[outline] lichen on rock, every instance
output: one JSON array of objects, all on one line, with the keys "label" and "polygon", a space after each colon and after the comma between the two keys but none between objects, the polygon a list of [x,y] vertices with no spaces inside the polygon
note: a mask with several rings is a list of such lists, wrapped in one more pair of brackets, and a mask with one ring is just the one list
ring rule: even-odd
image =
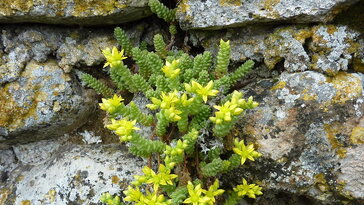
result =
[{"label": "lichen on rock", "polygon": [[238,27],[253,23],[276,22],[293,22],[297,23],[328,22],[334,18],[341,11],[347,8],[359,0],[335,0],[313,1],[300,1],[300,2],[288,0],[257,0],[253,1],[231,0],[208,0],[204,1],[196,0],[184,0],[179,5],[177,16],[182,28],[187,29],[219,29],[229,27]]},{"label": "lichen on rock", "polygon": [[147,6],[147,0],[65,0],[29,0],[25,2],[21,0],[5,0],[0,2],[0,22],[5,23],[12,23],[16,22],[18,23],[31,22],[36,23],[59,24],[93,25],[108,24],[117,24],[137,20],[152,14]]}]

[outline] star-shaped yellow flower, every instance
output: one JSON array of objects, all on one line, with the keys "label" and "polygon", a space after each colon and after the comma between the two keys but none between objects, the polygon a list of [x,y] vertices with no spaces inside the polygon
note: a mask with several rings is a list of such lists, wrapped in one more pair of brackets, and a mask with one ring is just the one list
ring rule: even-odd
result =
[{"label": "star-shaped yellow flower", "polygon": [[162,69],[162,70],[165,74],[167,77],[172,79],[178,76],[180,72],[180,69],[176,68],[178,67],[179,60],[173,60],[172,63],[171,63],[167,61],[166,60],[166,64]]},{"label": "star-shaped yellow flower", "polygon": [[102,103],[99,103],[100,108],[105,111],[110,112],[108,113],[112,114],[116,111],[119,106],[121,106],[121,101],[125,100],[120,96],[116,96],[118,95],[114,94],[113,98],[109,98],[109,99],[102,98]]},{"label": "star-shaped yellow flower", "polygon": [[130,121],[124,119],[118,120],[112,119],[112,123],[106,126],[109,129],[115,131],[115,132],[119,137],[120,135],[120,140],[121,142],[128,141],[132,139],[132,132],[135,130],[139,130],[139,128],[133,126],[136,124],[136,120]]},{"label": "star-shaped yellow flower", "polygon": [[192,80],[191,83],[191,85],[187,84],[184,84],[187,92],[192,92],[197,94],[200,96],[201,96],[205,103],[207,102],[208,96],[216,96],[219,91],[217,90],[213,90],[213,81],[211,81],[204,87],[200,84],[199,83]]},{"label": "star-shaped yellow flower", "polygon": [[102,50],[102,52],[105,57],[107,61],[104,66],[105,67],[109,66],[114,67],[120,64],[122,60],[128,58],[123,56],[124,52],[124,50],[121,50],[120,53],[116,47],[113,47],[113,48],[111,51],[110,48],[105,48],[107,49]]},{"label": "star-shaped yellow flower", "polygon": [[202,194],[207,191],[201,188],[201,184],[198,184],[195,188],[194,186],[189,180],[187,187],[189,195],[189,196],[183,203],[195,205],[204,205],[210,200],[209,197],[205,196],[202,195]]},{"label": "star-shaped yellow flower", "polygon": [[243,184],[236,186],[238,187],[233,188],[234,191],[237,192],[238,196],[242,197],[243,196],[247,196],[251,198],[256,198],[256,195],[262,195],[263,193],[261,191],[262,189],[263,188],[255,184],[248,184],[246,180],[244,178],[243,180]]},{"label": "star-shaped yellow flower", "polygon": [[234,141],[235,148],[234,146],[233,151],[237,154],[241,156],[241,164],[244,164],[247,158],[248,159],[252,161],[255,161],[254,157],[255,158],[257,158],[261,156],[261,153],[255,151],[254,149],[254,145],[252,144],[245,146],[244,141],[245,140],[238,141],[240,140],[236,139]]},{"label": "star-shaped yellow flower", "polygon": [[212,184],[206,192],[205,191],[206,196],[210,199],[207,202],[208,205],[212,205],[215,204],[215,197],[224,193],[224,190],[222,189],[218,189],[219,187],[219,181],[216,179],[213,185]]}]

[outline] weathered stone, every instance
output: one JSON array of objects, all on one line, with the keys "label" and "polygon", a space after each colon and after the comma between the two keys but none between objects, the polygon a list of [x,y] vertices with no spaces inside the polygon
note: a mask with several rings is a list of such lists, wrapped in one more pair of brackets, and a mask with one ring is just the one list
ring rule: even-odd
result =
[{"label": "weathered stone", "polygon": [[17,80],[0,87],[0,135],[10,141],[17,142],[15,141],[23,142],[32,141],[56,135],[61,135],[77,127],[82,124],[94,106],[94,98],[79,85],[72,75],[64,73],[62,69],[58,67],[55,61],[50,60],[43,63],[38,63],[34,61],[29,62]]},{"label": "weathered stone", "polygon": [[[255,109],[246,113],[242,126],[242,132],[249,136],[247,141],[254,141],[263,156],[260,160],[245,170],[236,171],[232,176],[243,176],[260,180],[267,193],[283,192],[307,197],[324,204],[342,203],[346,202],[359,204],[364,202],[363,181],[364,175],[363,171],[364,163],[362,159],[363,155],[364,132],[364,75],[359,73],[347,73],[341,72],[334,77],[328,77],[320,73],[309,71],[299,73],[282,73],[277,82],[273,80],[262,80],[249,86],[243,90],[247,96],[253,96],[261,104]],[[229,181],[229,178],[223,180]]]},{"label": "weathered stone", "polygon": [[312,0],[308,1],[276,0],[255,0],[251,1],[231,0],[208,0],[204,1],[196,0],[182,0],[179,5],[177,15],[182,28],[187,29],[219,29],[229,27],[238,27],[243,25],[261,22],[291,22],[300,23],[323,22],[325,23],[330,21],[341,11],[360,0],[330,0],[316,1]]},{"label": "weathered stone", "polygon": [[[1,39],[2,43],[2,51],[0,51],[0,84],[14,81],[18,78],[27,62],[34,60],[41,63],[51,58],[57,60],[57,64],[67,73],[71,71],[74,67],[81,68],[101,65],[105,60],[101,50],[109,47],[118,46],[113,34],[113,27],[108,27],[101,29],[90,28],[86,29],[42,26],[3,26]],[[146,28],[147,24],[142,22],[126,28],[124,28],[134,44],[138,45],[143,35],[143,40],[149,40],[148,33],[155,33],[161,30],[153,26]]]},{"label": "weathered stone", "polygon": [[[106,145],[78,145],[69,143],[67,137],[55,141],[51,140],[38,142],[19,146],[13,146],[12,150],[19,150],[14,152],[10,150],[0,150],[0,172],[2,177],[0,183],[0,204],[25,204],[26,201],[30,204],[47,204],[51,205],[62,204],[98,204],[101,194],[108,191],[112,194],[120,194],[128,185],[133,179],[133,175],[141,175],[141,168],[145,163],[142,159],[134,157],[128,154],[125,147],[116,144]],[[35,161],[29,158],[34,156]],[[7,156],[7,161],[2,159]],[[19,159],[11,161],[12,158]]]},{"label": "weathered stone", "polygon": [[21,0],[5,0],[0,2],[0,23],[19,23],[28,22],[52,24],[65,24],[88,25],[95,25],[116,24],[128,22],[143,18],[151,14],[149,7],[147,5],[148,0],[50,0],[29,0],[25,1]]},{"label": "weathered stone", "polygon": [[231,48],[231,59],[238,62],[252,59],[259,62],[263,62],[270,70],[280,66],[289,72],[293,72],[309,70],[314,70],[331,75],[336,75],[339,71],[348,70],[350,66],[354,67],[358,72],[362,70],[364,59],[363,53],[364,47],[364,41],[359,37],[360,33],[345,26],[329,25],[320,25],[318,26],[290,26],[286,27],[262,26],[252,26],[236,29],[232,29],[225,31],[215,32],[211,34],[199,31],[193,32],[191,40],[195,46],[200,44],[210,51],[216,53],[218,49],[218,43],[220,39],[230,40]]}]

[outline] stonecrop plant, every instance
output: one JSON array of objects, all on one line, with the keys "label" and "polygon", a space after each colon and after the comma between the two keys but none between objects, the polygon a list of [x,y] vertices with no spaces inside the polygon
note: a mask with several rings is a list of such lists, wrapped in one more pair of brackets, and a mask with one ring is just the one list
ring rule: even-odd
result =
[{"label": "stonecrop plant", "polygon": [[[134,47],[123,29],[117,27],[114,34],[122,49],[115,48],[106,48],[102,51],[106,59],[104,67],[108,68],[111,80],[119,91],[126,90],[135,95],[148,100],[149,104],[143,107],[132,101],[126,104],[123,98],[114,89],[109,87],[89,74],[84,73],[80,76],[86,84],[104,97],[99,107],[106,112],[109,119],[106,128],[111,130],[119,137],[120,141],[128,146],[129,152],[134,155],[148,159],[148,165],[142,169],[143,174],[139,176],[134,176],[135,179],[124,192],[125,197],[114,196],[105,192],[101,197],[101,201],[109,205],[119,205],[124,203],[154,205],[181,204],[204,205],[220,204],[231,205],[236,204],[244,197],[255,198],[262,193],[262,188],[255,184],[248,184],[246,180],[242,178],[242,184],[235,187],[231,190],[225,190],[221,188],[218,178],[224,174],[242,165],[248,160],[253,161],[262,155],[254,150],[254,144],[246,145],[243,139],[233,138],[231,133],[245,110],[254,108],[258,106],[251,96],[246,100],[241,92],[231,89],[239,80],[250,71],[255,62],[249,60],[231,72],[228,72],[230,53],[229,41],[220,40],[220,47],[215,61],[210,52],[206,51],[194,57],[180,50],[173,49],[165,43],[163,36],[158,34],[154,36],[154,52],[140,47]],[[175,17],[174,10],[169,9],[157,0],[150,0],[149,5],[152,11],[167,22],[171,22],[170,31],[172,41],[177,31],[174,22]],[[131,70],[124,61],[128,58],[133,65]]]}]

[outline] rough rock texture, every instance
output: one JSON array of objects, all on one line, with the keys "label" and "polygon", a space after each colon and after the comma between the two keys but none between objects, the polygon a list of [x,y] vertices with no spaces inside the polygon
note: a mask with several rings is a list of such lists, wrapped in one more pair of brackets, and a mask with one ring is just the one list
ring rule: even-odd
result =
[{"label": "rough rock texture", "polygon": [[282,73],[278,80],[264,80],[251,84],[244,90],[247,96],[253,96],[260,104],[257,108],[248,112],[244,119],[242,132],[249,136],[247,141],[253,141],[257,146],[259,151],[263,154],[263,158],[253,164],[249,171],[238,171],[233,174],[246,176],[260,180],[266,190],[289,193],[308,197],[322,203],[327,204],[350,202],[364,203],[364,184],[363,175],[364,163],[362,159],[363,155],[364,131],[364,75],[359,73],[348,73],[340,72],[336,77],[330,77],[312,71],[297,73]]},{"label": "rough rock texture", "polygon": [[19,77],[17,81],[11,82],[0,88],[0,136],[11,141],[23,141],[21,142],[33,141],[56,135],[61,135],[69,131],[82,124],[94,106],[94,98],[79,85],[72,75],[65,74],[62,69],[58,67],[55,61],[50,60],[43,63],[38,63],[34,61],[28,62],[24,70]]},{"label": "rough rock texture", "polygon": [[[2,45],[0,71],[0,84],[13,81],[17,79],[28,61],[34,60],[41,63],[50,58],[56,59],[59,66],[66,72],[70,72],[72,68],[77,67],[79,68],[100,65],[104,60],[101,50],[107,47],[117,46],[116,41],[113,36],[113,28],[93,29],[68,28],[60,27],[35,26],[1,26],[2,32],[1,39]],[[147,33],[150,29],[146,28],[146,23],[138,23],[126,30],[135,43],[138,44],[143,34]]]},{"label": "rough rock texture", "polygon": [[0,2],[0,23],[19,23],[28,22],[54,24],[66,24],[89,25],[93,25],[118,24],[133,21],[150,15],[151,13],[147,4],[148,0],[26,0],[28,1],[20,0],[4,0]]},{"label": "rough rock texture", "polygon": [[125,147],[116,144],[108,145],[82,145],[72,144],[68,142],[68,136],[57,140],[40,141],[35,143],[14,146],[10,149],[0,150],[0,174],[1,178],[0,185],[0,204],[30,204],[34,205],[43,204],[98,204],[101,193],[109,191],[112,194],[120,194],[127,186],[130,181],[133,180],[133,175],[141,174],[141,167],[145,164],[143,160],[139,158],[135,158],[128,154]]},{"label": "rough rock texture", "polygon": [[346,8],[350,5],[359,1],[360,0],[323,0],[319,1],[313,0],[298,1],[288,0],[254,0],[250,1],[234,0],[207,0],[203,1],[199,0],[183,0],[179,3],[177,17],[183,29],[220,29],[226,27],[237,27],[252,23],[273,22],[291,22],[300,23],[323,22],[330,22],[338,13]]},{"label": "rough rock texture", "polygon": [[[95,107],[96,100],[92,94],[81,87],[77,78],[74,74],[73,67],[89,71],[90,67],[99,67],[100,72],[104,58],[100,50],[117,45],[112,32],[113,28],[95,29],[88,29],[38,26],[1,26],[2,32],[1,39],[2,43],[0,73],[0,141],[27,142],[61,135],[80,126],[85,122],[85,118]],[[138,44],[142,38],[151,41],[152,35],[149,34],[159,31],[153,24],[147,28],[147,23],[137,23],[126,30],[132,38],[134,44]]]},{"label": "rough rock texture", "polygon": [[359,69],[364,63],[363,48],[364,50],[364,40],[359,37],[360,33],[345,26],[331,25],[308,26],[307,25],[297,26],[277,27],[271,26],[251,26],[219,32],[212,34],[197,31],[192,34],[191,39],[194,45],[202,44],[207,49],[216,53],[218,49],[218,43],[221,38],[226,39],[230,39],[231,49],[231,59],[236,62],[243,61],[247,59],[253,59],[259,62],[263,62],[270,69],[281,66],[286,70],[290,72],[295,72],[309,70],[316,70],[331,75],[335,75],[341,70],[347,70],[351,66],[355,66]]}]

